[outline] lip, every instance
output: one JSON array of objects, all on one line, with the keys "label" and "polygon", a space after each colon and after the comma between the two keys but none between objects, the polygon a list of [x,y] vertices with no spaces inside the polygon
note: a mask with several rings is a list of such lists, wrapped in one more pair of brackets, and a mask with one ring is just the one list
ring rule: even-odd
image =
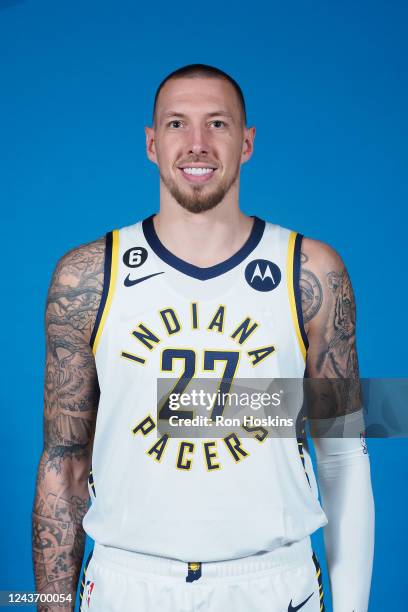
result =
[{"label": "lip", "polygon": [[189,168],[189,167],[194,168],[203,168],[208,169],[208,168],[216,170],[216,166],[208,165],[210,164],[198,163],[186,163],[179,166],[178,166],[180,169]]},{"label": "lip", "polygon": [[[189,164],[182,166],[178,167],[178,169],[185,180],[190,183],[197,184],[205,183],[210,181],[217,169],[211,166]],[[191,175],[184,172],[182,168],[189,168],[187,167],[196,168],[212,168],[213,172],[201,175]]]}]

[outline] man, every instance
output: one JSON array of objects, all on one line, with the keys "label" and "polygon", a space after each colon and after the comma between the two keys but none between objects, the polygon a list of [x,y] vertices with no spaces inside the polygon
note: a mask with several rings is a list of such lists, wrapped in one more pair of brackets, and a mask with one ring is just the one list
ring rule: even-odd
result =
[{"label": "man", "polygon": [[[169,416],[156,409],[157,378],[170,376],[179,381],[195,377],[281,379],[304,378],[349,380],[358,388],[358,370],[355,340],[355,304],[349,277],[340,256],[328,245],[242,213],[239,207],[240,166],[252,157],[255,129],[247,126],[244,98],[238,84],[224,72],[210,66],[190,65],[171,74],[161,83],[155,98],[153,128],[146,128],[147,155],[160,172],[160,212],[149,218],[68,252],[58,263],[50,286],[46,312],[47,340],[44,449],[40,462],[33,516],[33,546],[37,588],[44,593],[76,594],[86,531],[96,542],[86,566],[81,588],[81,610],[185,611],[190,610],[280,612],[324,610],[324,599],[319,562],[310,544],[310,534],[323,525],[334,612],[367,611],[373,553],[374,512],[368,455],[359,437],[314,437],[323,509],[319,502],[307,443],[294,437],[271,438],[260,428],[235,429],[221,438],[177,439],[159,431],[158,420]],[[341,405],[335,410],[344,415],[343,430],[362,418],[354,399],[352,411]],[[317,425],[325,420],[318,391],[309,413]]]}]

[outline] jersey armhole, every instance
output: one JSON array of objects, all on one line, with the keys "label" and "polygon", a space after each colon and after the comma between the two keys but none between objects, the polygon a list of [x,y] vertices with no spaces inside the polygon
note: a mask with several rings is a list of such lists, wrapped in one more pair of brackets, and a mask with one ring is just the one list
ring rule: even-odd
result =
[{"label": "jersey armhole", "polygon": [[293,321],[297,338],[302,355],[305,360],[309,344],[306,332],[304,326],[300,288],[300,275],[301,253],[301,247],[303,235],[295,231],[291,231],[289,237],[287,261],[287,275],[289,299]]},{"label": "jersey armhole", "polygon": [[102,294],[95,322],[90,339],[90,345],[95,356],[111,303],[115,288],[118,264],[118,251],[119,233],[117,229],[107,233],[105,237],[105,248],[104,271],[103,287]]}]

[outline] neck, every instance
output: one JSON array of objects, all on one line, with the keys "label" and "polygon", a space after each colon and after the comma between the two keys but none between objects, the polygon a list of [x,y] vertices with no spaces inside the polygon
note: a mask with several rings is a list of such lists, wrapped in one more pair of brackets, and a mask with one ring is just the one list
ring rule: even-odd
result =
[{"label": "neck", "polygon": [[164,246],[175,255],[187,262],[200,267],[208,267],[226,260],[239,250],[249,237],[252,227],[253,219],[244,214],[239,208],[238,199],[231,201],[229,197],[211,210],[202,213],[194,214],[181,207],[176,201],[161,201],[160,211],[154,218],[154,225],[157,235]]}]

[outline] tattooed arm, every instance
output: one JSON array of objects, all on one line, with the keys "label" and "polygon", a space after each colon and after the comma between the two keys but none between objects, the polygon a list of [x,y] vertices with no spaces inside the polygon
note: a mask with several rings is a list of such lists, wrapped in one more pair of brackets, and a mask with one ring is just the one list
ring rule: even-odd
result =
[{"label": "tattooed arm", "polygon": [[[354,294],[348,273],[339,255],[327,245],[315,240],[303,239],[301,258],[301,289],[303,314],[309,345],[307,356],[306,371],[308,377],[328,380],[326,389],[336,396],[336,404],[326,402],[327,398],[322,392],[324,383],[320,382],[316,387],[316,393],[312,407],[312,417],[336,416],[332,410],[337,410],[339,414],[352,412],[360,408],[360,397],[359,372],[356,348],[356,314]],[[335,380],[341,379],[344,383],[336,385]],[[343,395],[340,399],[339,392]],[[326,414],[330,408],[330,414]],[[348,390],[348,395],[344,395]]]},{"label": "tattooed arm", "polygon": [[[334,612],[367,612],[370,588],[374,545],[374,506],[367,449],[360,441],[359,432],[364,430],[364,422],[362,418],[358,364],[355,333],[356,317],[354,294],[348,273],[339,255],[326,244],[305,238],[302,244],[301,267],[301,286],[303,315],[309,342],[306,365],[306,376],[320,381],[311,381],[313,388],[308,409],[316,456],[322,505],[329,522],[324,529],[324,540]],[[323,437],[314,423],[324,424],[329,418],[351,430],[350,436]]]},{"label": "tattooed arm", "polygon": [[[55,269],[48,294],[45,317],[46,329],[46,352],[44,410],[44,446],[39,465],[32,518],[33,558],[37,591],[43,593],[71,594],[72,600],[69,605],[62,606],[64,610],[73,610],[78,580],[84,549],[85,535],[82,526],[82,520],[87,510],[89,499],[87,485],[99,393],[95,364],[89,342],[102,292],[105,241],[101,239],[71,251],[61,258]],[[54,604],[39,606],[40,612],[47,612],[62,608]]]}]

